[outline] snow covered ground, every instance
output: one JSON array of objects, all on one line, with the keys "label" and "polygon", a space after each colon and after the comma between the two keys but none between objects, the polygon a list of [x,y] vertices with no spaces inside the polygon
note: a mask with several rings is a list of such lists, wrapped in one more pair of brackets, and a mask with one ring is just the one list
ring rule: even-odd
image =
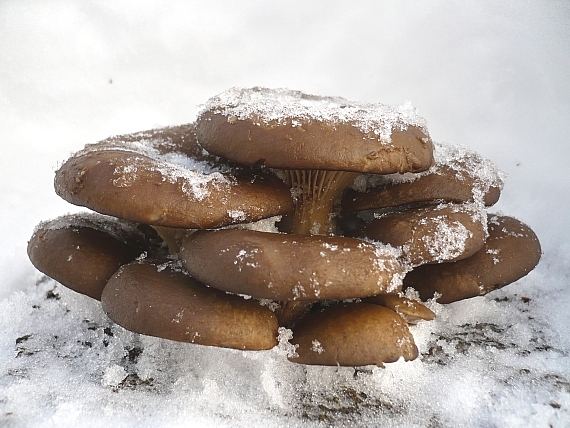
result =
[{"label": "snow covered ground", "polygon": [[[566,168],[570,162],[570,2],[566,1],[475,1],[471,2],[303,1],[120,2],[84,1],[23,2],[7,0],[0,3],[0,145],[3,165],[0,169],[0,255],[0,426],[8,426],[194,426],[317,426],[321,424],[376,426],[503,426],[570,427],[570,181]],[[438,319],[412,328],[422,356],[416,361],[366,369],[307,367],[287,363],[280,350],[247,353],[175,343],[129,333],[108,321],[97,302],[71,292],[38,273],[26,258],[26,244],[37,222],[79,210],[59,199],[53,191],[54,170],[70,153],[107,136],[192,121],[201,103],[231,86],[258,86],[295,88],[310,93],[392,104],[412,103],[426,119],[433,140],[465,145],[493,160],[508,176],[500,202],[492,209],[518,218],[530,225],[540,238],[544,254],[540,265],[527,277],[489,295],[437,308]]]}]

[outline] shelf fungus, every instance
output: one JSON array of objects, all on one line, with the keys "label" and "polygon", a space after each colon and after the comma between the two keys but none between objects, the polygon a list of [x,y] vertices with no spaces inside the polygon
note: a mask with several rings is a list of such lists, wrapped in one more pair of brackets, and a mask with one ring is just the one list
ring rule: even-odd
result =
[{"label": "shelf fungus", "polygon": [[504,177],[490,161],[465,148],[432,142],[425,122],[410,105],[394,106],[350,101],[342,98],[310,95],[294,90],[257,88],[232,88],[206,101],[194,123],[117,136],[89,145],[69,158],[55,173],[55,192],[70,203],[95,210],[40,223],[28,244],[29,259],[39,270],[73,290],[99,300],[108,318],[132,332],[201,345],[263,351],[276,346],[279,327],[292,328],[291,344],[297,347],[289,361],[301,364],[363,366],[415,359],[419,354],[409,325],[432,320],[436,315],[421,302],[436,297],[441,304],[485,294],[527,274],[540,261],[540,243],[529,227],[512,218],[486,212],[499,199]]},{"label": "shelf fungus", "polygon": [[203,285],[178,266],[174,260],[146,259],[122,266],[109,280],[103,292],[101,299],[103,309],[113,321],[131,331],[177,341],[246,350],[259,350],[270,349],[277,344],[278,322],[273,312],[255,300],[249,300]]}]

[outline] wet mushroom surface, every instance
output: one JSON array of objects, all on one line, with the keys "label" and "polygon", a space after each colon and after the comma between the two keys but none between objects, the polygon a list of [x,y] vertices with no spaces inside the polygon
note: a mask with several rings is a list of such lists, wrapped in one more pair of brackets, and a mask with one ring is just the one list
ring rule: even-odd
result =
[{"label": "wet mushroom surface", "polygon": [[206,101],[194,123],[113,137],[86,146],[61,165],[55,176],[55,192],[69,202],[99,212],[64,217],[38,225],[28,244],[28,254],[35,267],[73,290],[99,300],[109,318],[131,332],[200,345],[264,351],[275,347],[284,330],[290,331],[289,345],[297,350],[288,360],[298,364],[364,366],[418,358],[411,325],[428,322],[435,317],[426,300],[446,303],[482,295],[517,280],[535,267],[541,256],[540,242],[530,227],[513,218],[486,211],[500,198],[504,176],[492,162],[464,147],[432,142],[425,122],[410,105],[390,106],[305,94],[295,90],[258,88],[232,88]]}]

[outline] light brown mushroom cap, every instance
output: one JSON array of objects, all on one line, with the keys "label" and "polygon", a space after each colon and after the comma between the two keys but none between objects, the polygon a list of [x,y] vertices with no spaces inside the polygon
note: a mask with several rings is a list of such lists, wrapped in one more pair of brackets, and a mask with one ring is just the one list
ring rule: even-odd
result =
[{"label": "light brown mushroom cap", "polygon": [[210,286],[236,293],[277,300],[302,300],[307,301],[363,297],[381,293],[399,291],[402,269],[393,249],[376,245],[353,238],[334,236],[307,236],[261,232],[249,230],[228,229],[224,230],[198,231],[187,238],[180,252],[180,258],[193,277]]},{"label": "light brown mushroom cap", "polygon": [[178,341],[245,350],[262,350],[269,349],[276,345],[278,324],[275,315],[266,307],[261,306],[258,301],[245,299],[206,286],[193,279],[172,261],[148,259],[123,266],[109,281],[103,292],[101,299],[103,309],[114,322],[131,331],[147,335]]},{"label": "light brown mushroom cap", "polygon": [[404,280],[404,286],[414,288],[424,300],[434,297],[434,292],[442,295],[437,299],[441,303],[448,303],[476,296],[483,295],[513,282],[529,273],[539,262],[541,255],[541,249],[539,241],[535,233],[526,225],[513,217],[490,215],[488,219],[488,229],[489,235],[483,248],[470,257],[456,262],[421,266],[408,273]]},{"label": "light brown mushroom cap", "polygon": [[374,365],[381,366],[385,363],[397,361],[401,356],[407,361],[415,359],[418,355],[418,350],[406,322],[395,312],[383,306],[363,303],[352,303],[332,306],[312,312],[301,320],[294,329],[291,343],[299,346],[296,350],[298,357],[290,357],[289,360],[295,363],[334,366],[355,366]]},{"label": "light brown mushroom cap", "polygon": [[476,153],[460,146],[446,145],[439,143],[434,143],[434,152],[435,164],[427,171],[415,174],[392,174],[384,176],[368,176],[367,181],[356,186],[358,190],[348,189],[343,196],[342,205],[344,213],[422,203],[431,203],[444,201],[457,203],[468,202],[475,202],[487,206],[495,204],[499,198],[503,183],[503,175],[492,162]]},{"label": "light brown mushroom cap", "polygon": [[69,202],[86,207],[98,212],[146,224],[185,228],[205,228],[258,220],[291,211],[292,205],[289,189],[281,181],[266,175],[248,175],[241,177],[214,172],[207,174],[153,158],[135,152],[119,150],[93,150],[70,158],[56,173],[55,182],[56,193]]},{"label": "light brown mushroom cap", "polygon": [[408,106],[396,107],[377,104],[357,103],[342,98],[316,96],[283,89],[271,89],[255,87],[250,89],[233,88],[207,101],[196,122],[196,132],[199,143],[209,152],[243,165],[259,165],[282,169],[310,169],[359,172],[389,173],[427,170],[433,163],[432,144],[423,120]]},{"label": "light brown mushroom cap", "polygon": [[392,293],[389,294],[382,294],[370,297],[362,300],[364,303],[377,304],[388,308],[394,311],[410,324],[415,324],[421,320],[433,320],[436,314],[420,302]]},{"label": "light brown mushroom cap", "polygon": [[120,266],[132,261],[144,252],[157,252],[159,248],[154,248],[136,224],[92,213],[85,213],[64,216],[39,224],[28,244],[28,254],[31,261],[37,269],[70,289],[99,300],[103,289],[108,280]]},{"label": "light brown mushroom cap", "polygon": [[459,260],[469,257],[482,248],[485,242],[487,232],[486,227],[486,212],[476,204],[468,203],[466,204],[447,204],[409,209],[404,211],[392,212],[381,214],[353,235],[367,238],[397,247],[402,248],[402,255],[408,264],[415,266],[430,263],[439,263]]}]

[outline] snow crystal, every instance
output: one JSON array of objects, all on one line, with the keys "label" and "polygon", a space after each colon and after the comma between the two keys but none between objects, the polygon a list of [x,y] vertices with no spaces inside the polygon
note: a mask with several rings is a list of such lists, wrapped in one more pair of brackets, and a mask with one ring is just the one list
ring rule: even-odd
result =
[{"label": "snow crystal", "polygon": [[282,218],[282,216],[274,216],[268,218],[259,220],[254,222],[244,223],[233,225],[227,226],[224,228],[233,229],[241,229],[272,233],[280,233],[276,225]]},{"label": "snow crystal", "polygon": [[323,353],[325,350],[322,346],[320,342],[318,340],[314,339],[312,342],[311,351],[315,352],[319,354]]},{"label": "snow crystal", "polygon": [[268,125],[272,124],[298,126],[308,121],[328,122],[334,124],[349,123],[371,138],[378,138],[385,143],[389,143],[393,129],[405,130],[410,126],[416,126],[422,128],[427,135],[425,120],[417,115],[416,110],[409,103],[399,106],[393,106],[352,101],[339,97],[334,97],[311,95],[296,91],[284,89],[255,88],[232,88],[212,98],[203,106],[201,112],[210,111],[221,114],[227,117],[229,122],[240,120],[252,119],[256,125]]},{"label": "snow crystal", "polygon": [[229,209],[228,214],[233,220],[245,221],[247,217],[246,216],[245,212],[242,210],[230,210]]},{"label": "snow crystal", "polygon": [[431,257],[436,261],[446,261],[451,260],[461,255],[464,251],[467,240],[473,236],[472,232],[467,229],[461,222],[455,221],[451,223],[445,218],[438,217],[434,219],[437,223],[436,229],[434,235],[424,235],[421,240],[425,243]]},{"label": "snow crystal", "polygon": [[115,167],[113,184],[118,187],[129,187],[135,184],[139,179],[138,173],[140,169],[146,173],[156,172],[162,177],[162,181],[173,184],[181,182],[183,192],[190,197],[199,201],[203,200],[209,196],[211,192],[210,185],[217,189],[229,188],[233,183],[232,179],[218,172],[205,173],[202,171],[191,170],[181,166],[138,156],[129,156],[131,157],[119,159]]},{"label": "snow crystal", "polygon": [[101,382],[103,386],[110,387],[108,386],[116,387],[126,378],[128,374],[124,367],[122,367],[116,364],[112,364],[112,365],[106,368],[103,374],[102,380]]}]

